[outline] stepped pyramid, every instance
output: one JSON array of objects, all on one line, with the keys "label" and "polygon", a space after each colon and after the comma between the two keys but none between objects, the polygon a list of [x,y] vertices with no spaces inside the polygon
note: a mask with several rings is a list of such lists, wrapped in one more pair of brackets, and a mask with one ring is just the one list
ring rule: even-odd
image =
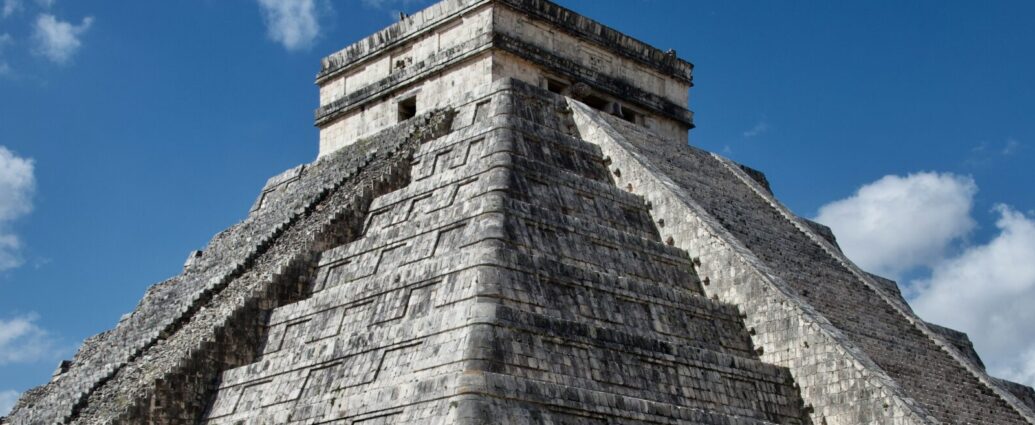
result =
[{"label": "stepped pyramid", "polygon": [[828,228],[794,215],[775,199],[763,174],[687,144],[694,117],[687,107],[691,64],[545,0],[445,0],[326,58],[319,76],[320,158],[269,179],[245,220],[215,236],[205,249],[190,254],[182,274],[150,287],[137,308],[110,330],[86,340],[74,359],[62,363],[49,383],[25,393],[3,424],[554,424],[577,425],[676,424],[1035,424],[1035,390],[988,376],[965,334],[923,322],[910,310],[894,282],[866,273],[845,258]]}]

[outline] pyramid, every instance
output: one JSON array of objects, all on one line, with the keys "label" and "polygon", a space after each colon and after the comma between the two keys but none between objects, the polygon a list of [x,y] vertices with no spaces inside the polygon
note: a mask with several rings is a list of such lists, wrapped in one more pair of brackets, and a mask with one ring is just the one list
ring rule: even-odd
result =
[{"label": "pyramid", "polygon": [[137,307],[112,329],[86,340],[73,359],[61,363],[49,383],[25,393],[3,424],[555,424],[578,425],[675,424],[1035,424],[1035,390],[988,375],[965,334],[919,320],[891,281],[865,272],[843,256],[830,229],[796,216],[776,200],[763,173],[687,144],[694,117],[687,107],[693,65],[546,0],[445,0],[327,57],[318,73],[320,158],[269,179],[245,220],[216,235],[205,248],[190,254],[181,274],[150,287]]}]

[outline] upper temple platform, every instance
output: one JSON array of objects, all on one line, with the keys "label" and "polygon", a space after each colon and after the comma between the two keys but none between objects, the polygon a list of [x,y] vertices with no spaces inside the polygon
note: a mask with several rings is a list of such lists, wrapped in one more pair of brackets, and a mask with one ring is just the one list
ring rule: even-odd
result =
[{"label": "upper temple platform", "polygon": [[515,78],[545,89],[575,97],[590,105],[650,129],[666,138],[686,143],[694,118],[688,107],[688,90],[692,85],[692,64],[677,57],[673,51],[665,52],[546,0],[444,0],[410,16],[325,58],[315,81],[320,88],[320,104],[314,121],[320,129],[320,156],[325,155],[363,136],[368,135],[420,112],[461,102],[466,91],[499,79]]}]

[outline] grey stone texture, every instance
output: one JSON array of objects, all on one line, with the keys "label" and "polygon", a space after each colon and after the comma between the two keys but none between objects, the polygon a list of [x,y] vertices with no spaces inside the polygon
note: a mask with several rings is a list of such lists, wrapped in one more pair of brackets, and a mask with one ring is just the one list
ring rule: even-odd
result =
[{"label": "grey stone texture", "polygon": [[1030,409],[1035,410],[1035,389],[1029,386],[993,377],[993,380],[1005,389],[1014,395]]},{"label": "grey stone texture", "polygon": [[205,418],[207,424],[356,422],[376,420],[392,423],[807,423],[789,371],[760,362],[736,309],[706,298],[687,253],[663,243],[642,199],[614,187],[599,149],[578,139],[563,99],[515,82],[502,82],[460,108],[453,133],[422,145],[415,157],[410,185],[373,200],[362,238],[323,252],[309,298],[273,310],[262,355],[255,363],[224,372],[215,404]]},{"label": "grey stone texture", "polygon": [[[243,221],[216,235],[205,248],[189,254],[181,274],[148,289],[139,305],[112,329],[87,340],[73,359],[60,364],[49,383],[25,393],[3,424],[555,424],[578,425],[689,424],[1034,424],[1035,390],[989,376],[965,334],[919,320],[893,281],[863,272],[842,255],[830,228],[794,215],[777,201],[764,173],[684,144],[693,118],[685,103],[693,65],[545,0],[445,0],[327,58],[317,79],[322,94],[316,122],[321,131],[321,158],[270,178]],[[413,99],[418,115],[403,114],[400,99]]]},{"label": "grey stone texture", "polygon": [[[615,52],[667,77],[692,85],[693,65],[677,57],[548,1],[534,0],[445,0],[400,21],[323,59],[317,82],[324,83],[369,58],[383,54],[385,49],[404,43],[418,36],[422,32],[483,6],[497,4],[522,14],[546,21],[552,26]],[[389,93],[387,89],[410,79],[441,70],[444,66],[469,57],[474,52],[490,48],[506,51],[563,75],[568,75],[583,80],[592,80],[596,89],[606,91],[625,99],[635,100],[659,113],[692,125],[692,113],[683,105],[678,105],[655,94],[639,89],[620,78],[607,75],[598,69],[591,69],[536,46],[495,21],[490,31],[464,41],[452,48],[435,53],[426,59],[407,66],[401,71],[367,86],[361,91],[323,106],[316,111],[316,123],[323,123],[339,116],[354,105],[382,93]]]},{"label": "grey stone texture", "polygon": [[[237,363],[248,360],[252,354],[225,349],[251,343],[227,339],[255,339],[262,326],[249,326],[261,318],[260,310],[270,308],[266,304],[291,299],[291,277],[314,249],[330,239],[348,237],[349,221],[357,221],[374,195],[406,181],[407,175],[406,149],[441,130],[450,113],[432,113],[308,166],[295,185],[288,179],[272,178],[246,220],[215,236],[200,256],[193,253],[183,274],[151,287],[134,312],[122,319],[114,329],[87,340],[63,373],[57,374],[48,385],[26,392],[4,423],[37,424],[78,422],[102,424],[133,410],[145,409],[159,380],[188,379],[180,369],[211,367],[198,365],[197,357],[226,357],[216,363]],[[186,394],[173,394],[177,404],[206,403]],[[185,383],[175,381],[173,392],[188,390]],[[188,409],[199,406],[162,406],[157,408]],[[254,317],[235,317],[247,312]],[[288,173],[301,174],[301,168]]]},{"label": "grey stone texture", "polygon": [[612,161],[617,183],[631,188],[652,203],[654,218],[677,225],[662,229],[662,235],[701,260],[700,274],[712,282],[706,291],[739,308],[746,314],[746,325],[756,332],[754,341],[765,349],[761,359],[790,369],[806,403],[813,407],[815,423],[1032,423],[1032,411],[999,385],[957,348],[912,313],[905,304],[892,281],[879,282],[850,263],[830,241],[778,203],[767,189],[729,160],[692,147],[667,143],[638,127],[571,101],[582,137],[601,146]]}]

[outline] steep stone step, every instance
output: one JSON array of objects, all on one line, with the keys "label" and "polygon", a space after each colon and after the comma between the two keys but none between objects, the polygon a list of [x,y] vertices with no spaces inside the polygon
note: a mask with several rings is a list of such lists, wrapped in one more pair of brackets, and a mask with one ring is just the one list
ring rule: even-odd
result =
[{"label": "steep stone step", "polygon": [[[692,147],[680,146],[657,139],[640,128],[598,114],[593,118],[605,122],[627,141],[624,148],[641,157],[678,185],[678,189],[690,197],[794,291],[795,295],[824,317],[898,384],[922,409],[945,423],[992,423],[1028,423],[1018,412],[914,325],[919,319],[907,320],[908,311],[898,310],[805,233],[734,171],[713,155]],[[778,335],[784,333],[784,321],[765,322],[764,318],[756,318],[759,333],[783,344]],[[775,358],[797,359],[800,343],[770,354]],[[753,298],[736,300],[751,311],[766,299]],[[945,394],[968,395],[958,400]],[[866,392],[850,396],[865,399]]]},{"label": "steep stone step", "polygon": [[689,291],[682,285],[620,277],[597,268],[588,268],[568,264],[550,255],[537,253],[533,255],[506,249],[499,254],[507,270],[497,272],[491,281],[506,305],[516,309],[559,319],[588,323],[635,333],[652,334],[678,345],[692,346],[739,356],[751,357],[755,355],[748,332],[744,328],[736,309]]},{"label": "steep stone step", "polygon": [[[505,397],[513,403],[533,404],[541,414],[558,418],[610,414],[614,423],[687,423],[689,418],[714,423],[795,423],[802,415],[800,399],[785,370],[760,363],[736,309],[705,298],[687,253],[662,243],[643,199],[614,186],[599,149],[566,136],[561,110],[522,110],[518,120],[505,108],[485,109],[508,97],[501,93],[498,98],[476,100],[489,115],[446,137],[423,144],[414,158],[411,184],[374,199],[360,238],[324,251],[309,283],[310,297],[272,310],[268,320],[269,331],[259,361],[225,372],[208,423],[232,423],[270,417],[284,423],[391,418],[391,423],[420,423],[413,418],[441,418],[455,407],[463,409],[502,400],[499,375],[536,393]],[[560,391],[567,398],[544,400],[540,396]],[[610,404],[580,405],[579,399]],[[536,124],[537,120],[550,121],[548,129]]]},{"label": "steep stone step", "polygon": [[[730,356],[707,350],[674,345],[664,341],[613,329],[588,326],[584,323],[563,321],[501,307],[497,310],[500,326],[492,328],[493,335],[477,339],[488,343],[477,356],[486,358],[485,370],[541,383],[545,386],[558,385],[588,392],[597,391],[733,415],[769,420],[800,417],[800,403],[786,370],[744,357]],[[528,400],[541,392],[531,391],[532,396],[515,394],[515,398]]]}]

